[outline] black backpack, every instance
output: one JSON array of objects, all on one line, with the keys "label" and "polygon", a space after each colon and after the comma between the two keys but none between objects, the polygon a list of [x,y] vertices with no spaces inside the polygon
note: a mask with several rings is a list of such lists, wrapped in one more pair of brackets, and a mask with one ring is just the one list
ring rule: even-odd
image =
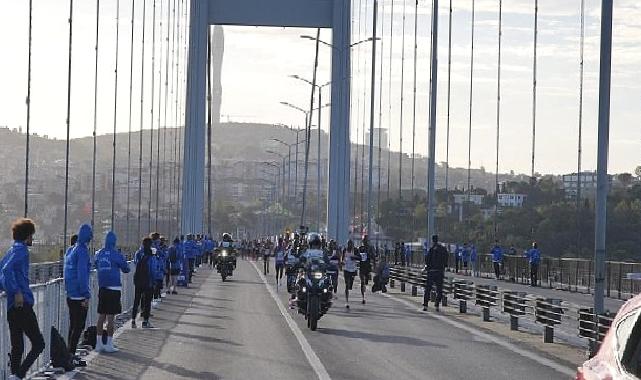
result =
[{"label": "black backpack", "polygon": [[97,327],[95,326],[90,326],[84,331],[83,336],[82,345],[86,346],[90,346],[95,349],[95,348],[97,344]]},{"label": "black backpack", "polygon": [[50,348],[51,366],[56,367],[64,368],[65,371],[71,371],[75,368],[72,362],[72,357],[68,350],[67,346],[64,340],[56,328],[52,326],[50,336],[51,344]]}]

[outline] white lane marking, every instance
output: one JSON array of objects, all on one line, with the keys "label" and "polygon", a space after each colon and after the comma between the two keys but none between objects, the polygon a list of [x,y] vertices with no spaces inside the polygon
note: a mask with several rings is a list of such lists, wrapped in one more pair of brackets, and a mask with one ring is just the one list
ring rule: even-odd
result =
[{"label": "white lane marking", "polygon": [[276,303],[280,312],[285,319],[290,329],[298,341],[310,365],[315,372],[319,380],[332,380],[326,369],[314,351],[298,326],[293,320],[286,308],[273,289],[268,283],[266,278],[256,265],[254,262],[250,262],[263,282],[269,293]]},{"label": "white lane marking", "polygon": [[[537,354],[533,352],[522,349],[513,344],[506,341],[495,336],[478,331],[466,325],[439,314],[430,313],[429,316],[459,329],[464,330],[477,337],[487,342],[491,342],[528,359],[533,360],[540,364],[570,377],[575,377],[576,371],[568,367],[559,364],[551,360]],[[386,297],[402,304],[413,310],[417,310],[417,305],[410,302],[404,299],[395,297],[388,294],[380,294]]]}]

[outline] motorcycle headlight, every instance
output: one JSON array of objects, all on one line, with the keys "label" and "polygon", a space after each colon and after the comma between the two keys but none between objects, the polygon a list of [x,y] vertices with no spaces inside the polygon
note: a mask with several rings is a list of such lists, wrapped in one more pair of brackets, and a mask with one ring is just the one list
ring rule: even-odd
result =
[{"label": "motorcycle headlight", "polygon": [[305,288],[307,287],[302,287],[302,292],[305,293],[307,289]]},{"label": "motorcycle headlight", "polygon": [[314,272],[313,274],[313,278],[317,280],[318,280],[322,279],[323,275],[323,273],[321,272]]},{"label": "motorcycle headlight", "polygon": [[323,291],[323,293],[327,293],[328,292],[327,288],[324,288]]},{"label": "motorcycle headlight", "polygon": [[227,250],[223,250],[221,253],[222,257],[224,257],[228,256],[228,252]]}]

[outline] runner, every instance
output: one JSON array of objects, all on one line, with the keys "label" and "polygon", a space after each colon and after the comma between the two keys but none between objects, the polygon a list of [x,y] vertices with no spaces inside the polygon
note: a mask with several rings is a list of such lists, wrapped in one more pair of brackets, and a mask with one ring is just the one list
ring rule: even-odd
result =
[{"label": "runner", "polygon": [[349,310],[349,291],[352,290],[353,284],[357,269],[356,264],[359,260],[358,253],[354,246],[353,240],[349,240],[346,248],[343,252],[342,261],[344,264],[345,293],[346,304],[345,307]]},{"label": "runner", "polygon": [[338,278],[340,259],[339,251],[335,240],[331,239],[329,243],[328,249],[329,263],[327,273],[330,277],[332,285],[334,295],[334,299],[337,299],[336,293],[337,295],[338,283]]},{"label": "runner", "polygon": [[367,286],[369,282],[370,275],[373,265],[374,257],[372,250],[372,248],[369,244],[368,235],[363,235],[362,243],[359,249],[360,258],[359,263],[359,275],[361,286],[362,304],[366,304],[365,295],[365,291]]},{"label": "runner", "polygon": [[285,261],[285,246],[282,238],[279,238],[277,246],[275,250],[275,265],[276,277],[277,289],[280,285],[280,283],[284,273]]}]

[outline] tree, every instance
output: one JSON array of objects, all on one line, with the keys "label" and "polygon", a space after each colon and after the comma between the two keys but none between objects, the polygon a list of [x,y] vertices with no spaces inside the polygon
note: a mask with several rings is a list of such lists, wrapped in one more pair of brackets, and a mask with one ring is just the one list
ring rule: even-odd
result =
[{"label": "tree", "polygon": [[620,182],[625,186],[627,186],[632,183],[633,178],[632,174],[628,173],[620,173],[622,174],[618,174],[617,179]]}]

